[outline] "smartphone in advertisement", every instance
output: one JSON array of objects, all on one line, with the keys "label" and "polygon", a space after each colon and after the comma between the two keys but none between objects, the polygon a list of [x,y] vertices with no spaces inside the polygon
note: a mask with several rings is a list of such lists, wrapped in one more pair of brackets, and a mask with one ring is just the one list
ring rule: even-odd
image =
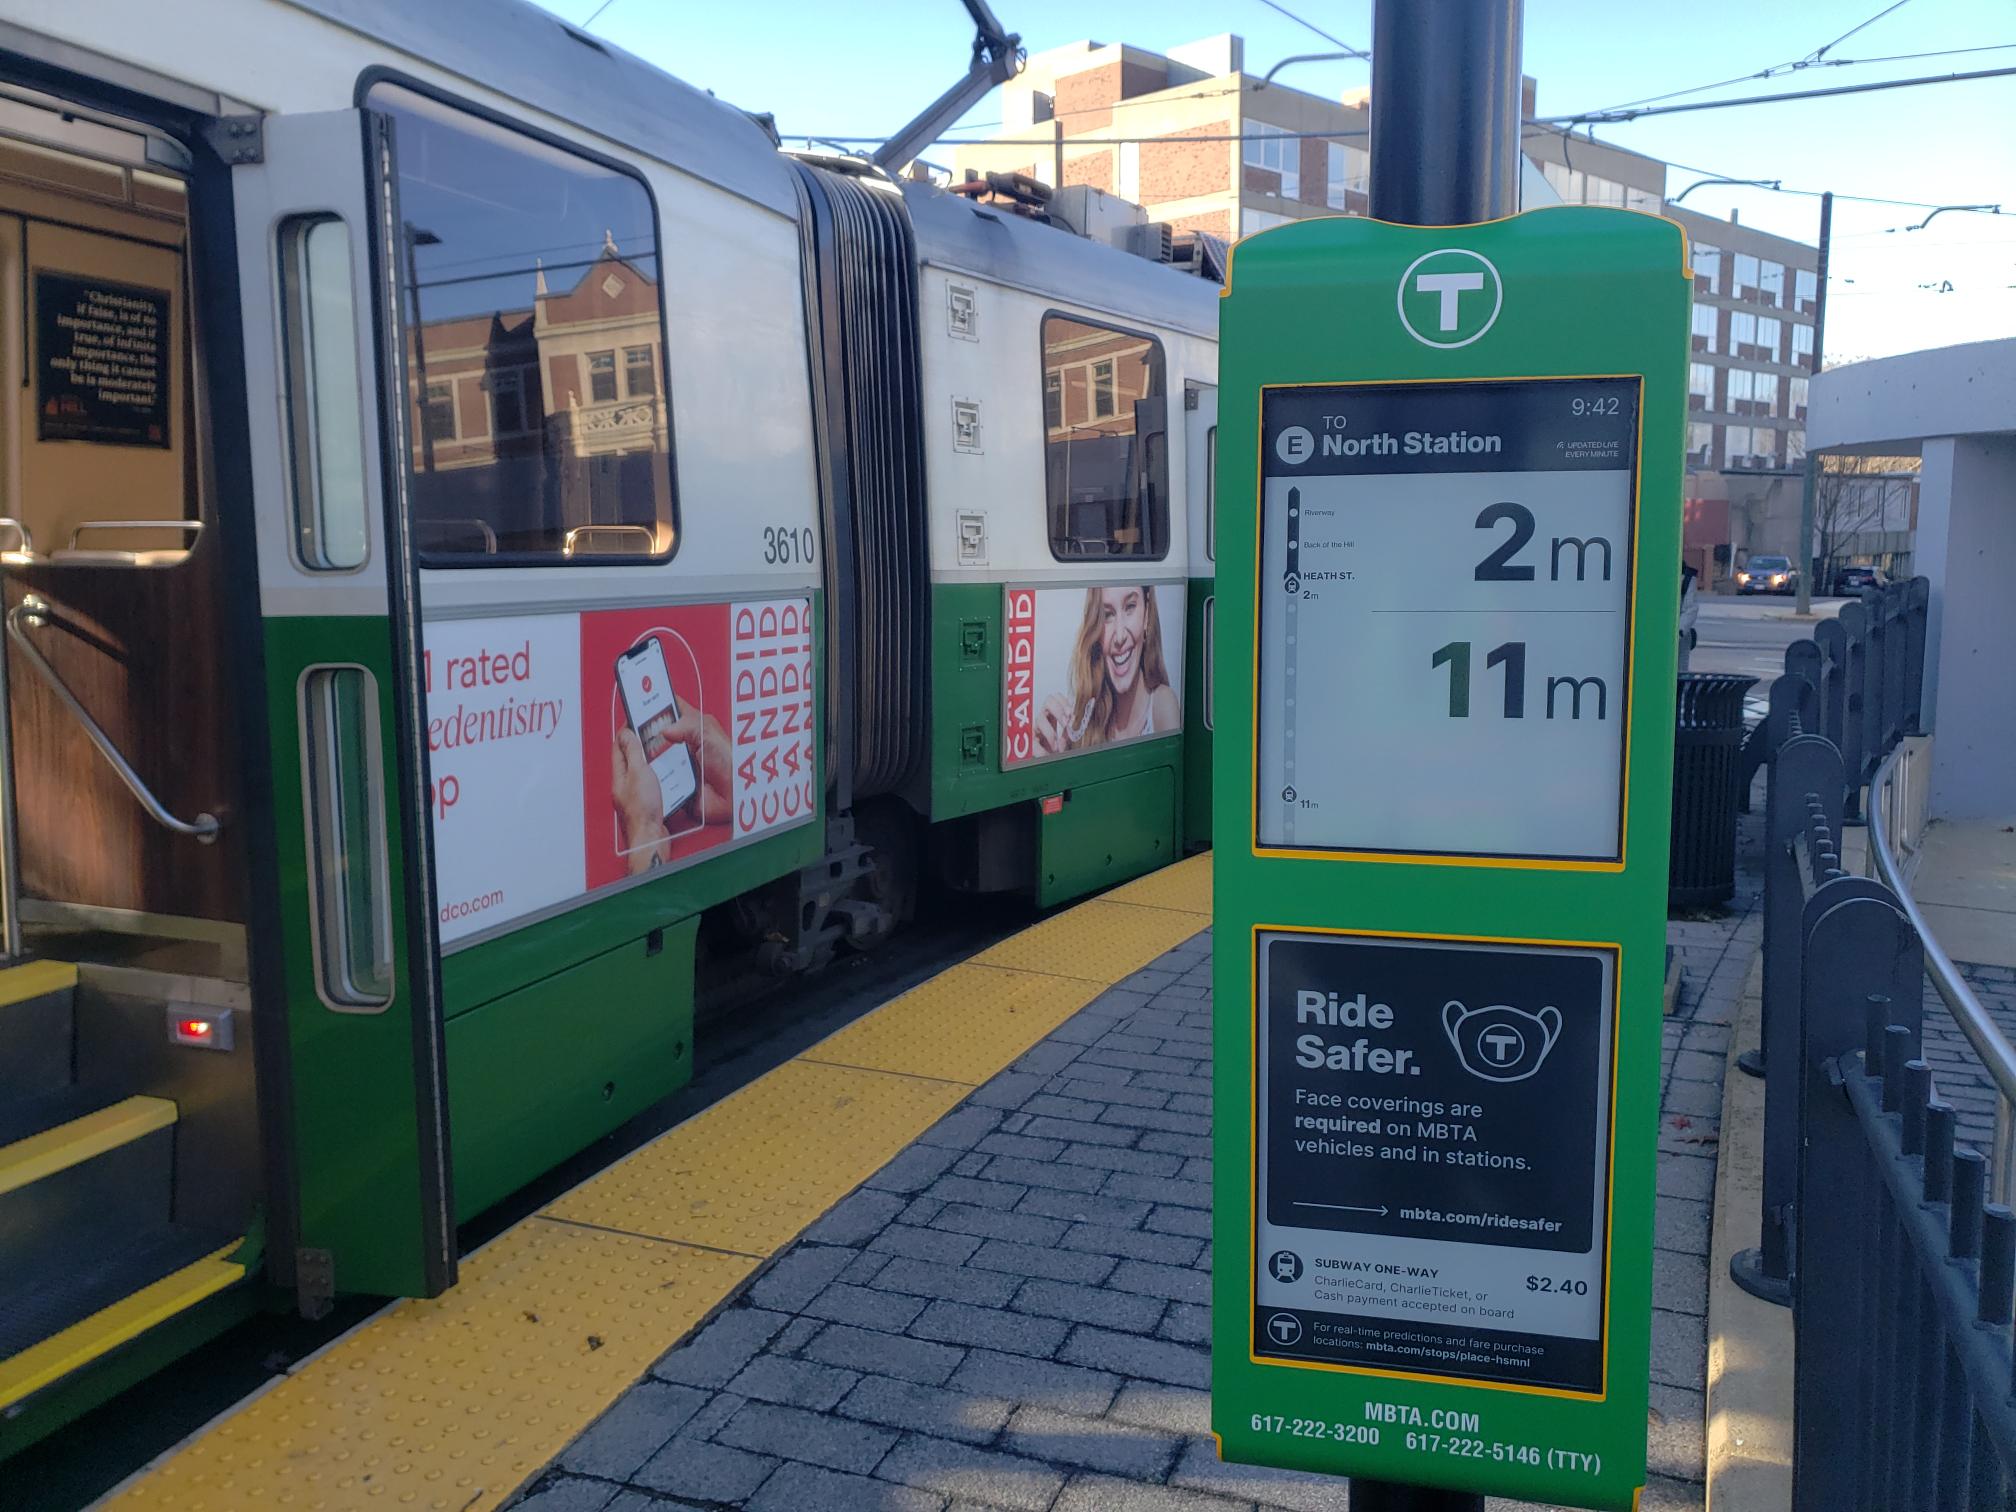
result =
[{"label": "smartphone in advertisement", "polygon": [[681,713],[671,682],[662,644],[655,635],[649,635],[618,657],[615,669],[627,716],[642,745],[648,763],[660,785],[663,817],[668,817],[689,801],[697,789],[697,777],[688,745],[671,732]]}]

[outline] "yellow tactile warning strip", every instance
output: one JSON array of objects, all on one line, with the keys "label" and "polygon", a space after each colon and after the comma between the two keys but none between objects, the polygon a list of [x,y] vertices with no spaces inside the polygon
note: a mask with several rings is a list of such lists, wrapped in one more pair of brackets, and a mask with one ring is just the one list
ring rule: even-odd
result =
[{"label": "yellow tactile warning strip", "polygon": [[37,960],[23,963],[0,971],[0,1008],[74,987],[78,978],[77,967],[71,963],[49,960]]},{"label": "yellow tactile warning strip", "polygon": [[134,1096],[92,1113],[0,1148],[0,1196],[176,1123],[177,1104],[157,1097]]},{"label": "yellow tactile warning strip", "polygon": [[243,1278],[246,1267],[227,1259],[243,1242],[235,1241],[0,1363],[0,1410],[9,1406]]},{"label": "yellow tactile warning strip", "polygon": [[1210,861],[1206,855],[1054,916],[884,1005],[564,1195],[466,1260],[459,1285],[444,1298],[389,1307],[133,1483],[113,1504],[185,1512],[341,1512],[375,1506],[478,1512],[497,1507],[569,1443],[656,1359],[698,1326],[766,1262],[945,1113],[1105,989],[1210,924]]}]

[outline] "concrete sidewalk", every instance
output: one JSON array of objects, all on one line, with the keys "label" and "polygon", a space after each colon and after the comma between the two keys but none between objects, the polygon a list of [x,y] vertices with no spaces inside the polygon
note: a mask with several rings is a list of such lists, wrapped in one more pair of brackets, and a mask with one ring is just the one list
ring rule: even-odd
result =
[{"label": "concrete sidewalk", "polygon": [[[1347,1504],[1342,1481],[1220,1464],[1208,1428],[1211,1111],[1210,935],[1204,932],[1102,994],[846,1198],[690,1341],[673,1350],[527,1488],[524,1512],[635,1512],[671,1508],[748,1508],[755,1512],[1024,1509],[1028,1512],[1326,1512]],[[1672,927],[1689,979],[1664,1045],[1648,1512],[1698,1512],[1703,1507],[1707,1278],[1723,1069],[1745,972],[1758,940],[1755,887],[1749,883],[1728,912]]]}]

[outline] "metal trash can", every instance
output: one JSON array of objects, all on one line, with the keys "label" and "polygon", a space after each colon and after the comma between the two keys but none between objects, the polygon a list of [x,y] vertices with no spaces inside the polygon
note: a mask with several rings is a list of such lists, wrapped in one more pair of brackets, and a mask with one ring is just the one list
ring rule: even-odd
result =
[{"label": "metal trash can", "polygon": [[1680,673],[1678,678],[1669,878],[1669,907],[1700,907],[1728,901],[1735,889],[1735,843],[1746,693],[1758,681],[1755,677],[1715,673]]}]

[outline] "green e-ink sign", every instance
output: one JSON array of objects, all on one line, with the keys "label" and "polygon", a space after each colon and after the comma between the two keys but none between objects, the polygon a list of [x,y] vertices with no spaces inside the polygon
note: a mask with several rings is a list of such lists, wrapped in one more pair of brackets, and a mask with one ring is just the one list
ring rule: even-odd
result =
[{"label": "green e-ink sign", "polygon": [[1415,228],[1346,217],[1290,224],[1239,244],[1222,311],[1216,658],[1216,1146],[1213,1424],[1226,1459],[1596,1508],[1632,1509],[1645,1479],[1653,1206],[1690,287],[1684,235],[1672,222],[1627,211],[1563,206],[1464,228]]}]

